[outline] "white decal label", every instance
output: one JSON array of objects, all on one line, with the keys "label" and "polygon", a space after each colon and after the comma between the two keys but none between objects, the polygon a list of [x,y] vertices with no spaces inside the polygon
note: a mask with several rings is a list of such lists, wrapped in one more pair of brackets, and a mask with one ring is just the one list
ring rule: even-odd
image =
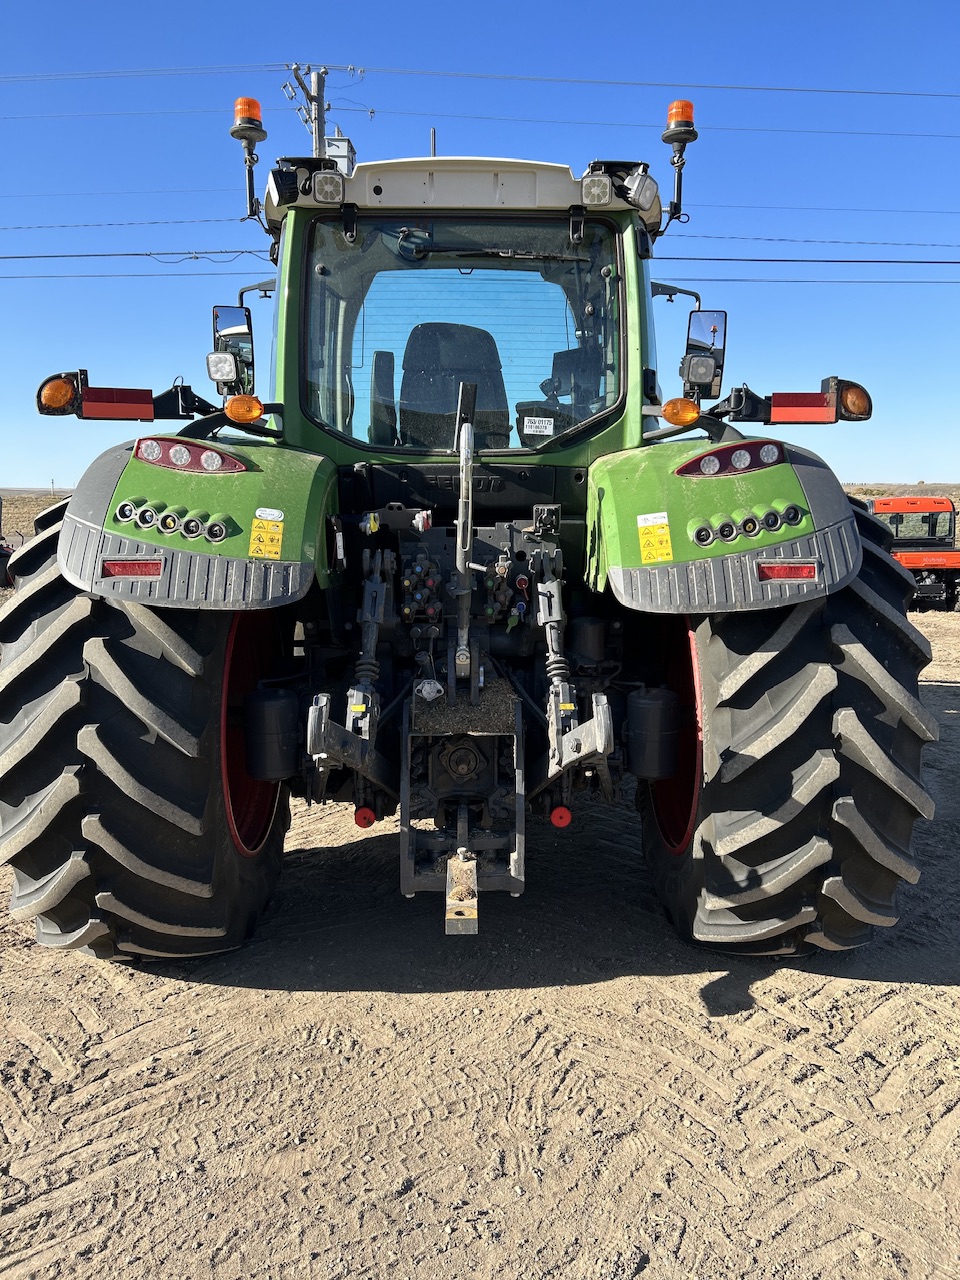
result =
[{"label": "white decal label", "polygon": [[540,417],[523,417],[523,430],[525,434],[534,435],[552,435],[554,432],[554,422],[552,418]]},{"label": "white decal label", "polygon": [[260,520],[271,521],[283,521],[284,517],[284,513],[281,509],[265,508],[258,508],[255,513],[256,518]]}]

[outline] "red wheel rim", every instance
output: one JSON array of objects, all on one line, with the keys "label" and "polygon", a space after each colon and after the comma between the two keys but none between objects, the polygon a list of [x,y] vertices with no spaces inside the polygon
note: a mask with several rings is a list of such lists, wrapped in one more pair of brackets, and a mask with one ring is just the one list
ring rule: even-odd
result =
[{"label": "red wheel rim", "polygon": [[272,826],[280,793],[279,784],[252,779],[246,770],[246,753],[242,721],[243,700],[255,687],[279,649],[276,620],[267,613],[239,613],[234,616],[226,646],[221,714],[221,768],[224,805],[230,834],[239,853],[245,857],[255,857],[261,850]]},{"label": "red wheel rim", "polygon": [[702,756],[701,689],[694,631],[687,618],[682,620],[684,634],[673,647],[666,683],[678,695],[678,765],[676,773],[670,778],[653,783],[651,787],[653,812],[662,838],[669,852],[675,856],[684,855],[692,838],[696,822],[702,776]]}]

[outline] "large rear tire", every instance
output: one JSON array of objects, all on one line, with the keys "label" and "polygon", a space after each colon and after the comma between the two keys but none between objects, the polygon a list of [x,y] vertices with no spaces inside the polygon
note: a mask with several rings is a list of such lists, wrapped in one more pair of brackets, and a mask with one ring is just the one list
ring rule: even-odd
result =
[{"label": "large rear tire", "polygon": [[75,590],[60,574],[55,558],[63,504],[38,519],[38,536],[10,558],[16,593],[0,615],[0,863],[10,863],[15,878],[10,910],[17,919],[36,919],[37,940],[48,946],[83,949],[100,956],[183,957],[237,948],[251,934],[277,880],[290,809],[285,787],[253,781],[246,775],[240,714],[244,695],[283,659],[282,624],[272,612],[242,613],[151,609],[139,604],[115,605]]},{"label": "large rear tire", "polygon": [[718,950],[787,955],[817,947],[835,950],[863,945],[876,929],[897,922],[897,887],[920,876],[909,851],[914,820],[932,816],[933,805],[919,778],[922,745],[937,738],[937,723],[918,701],[918,673],[930,659],[930,645],[905,617],[913,579],[885,550],[889,531],[866,512],[856,511],[865,553],[861,572],[851,585],[834,596],[784,609],[686,619],[673,685],[687,714],[681,733],[680,770],[671,780],[639,787],[645,850],[660,898],[680,935]]}]

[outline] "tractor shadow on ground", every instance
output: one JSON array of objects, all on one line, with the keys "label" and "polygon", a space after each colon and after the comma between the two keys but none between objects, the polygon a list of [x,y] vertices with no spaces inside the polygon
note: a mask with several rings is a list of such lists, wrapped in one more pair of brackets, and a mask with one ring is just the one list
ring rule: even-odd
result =
[{"label": "tractor shadow on ground", "polygon": [[[901,889],[902,919],[891,931],[878,930],[872,945],[846,953],[817,952],[799,959],[732,957],[687,945],[676,936],[661,910],[643,861],[632,806],[617,810],[589,803],[579,808],[573,826],[560,833],[543,820],[530,820],[527,835],[527,888],[517,901],[499,893],[481,894],[478,936],[445,937],[442,895],[429,893],[407,901],[398,892],[398,835],[395,821],[346,840],[350,819],[297,826],[300,847],[288,847],[283,878],[255,938],[241,951],[207,960],[150,965],[151,970],[182,980],[268,990],[332,992],[449,993],[591,985],[622,977],[702,976],[701,997],[710,1016],[732,1016],[756,1005],[753,989],[783,970],[813,990],[830,977],[842,982],[960,986],[960,878],[955,874],[960,847],[960,685],[930,682],[923,685],[923,700],[940,722],[941,738],[925,754],[925,782],[938,804],[938,815],[915,826],[915,856],[923,871],[918,885]],[[312,831],[318,844],[325,829],[336,833],[337,845],[307,848]]]},{"label": "tractor shadow on ground", "polygon": [[955,851],[960,843],[960,820],[919,822],[916,835],[917,857],[924,869],[919,885],[903,890],[901,924],[860,951],[781,959],[724,956],[682,943],[663,914],[637,847],[631,847],[621,824],[610,830],[610,809],[588,807],[574,826],[559,834],[545,822],[531,821],[528,832],[527,889],[519,900],[497,893],[481,894],[478,936],[445,937],[442,894],[424,893],[409,901],[398,893],[398,835],[364,833],[340,847],[289,849],[281,883],[255,938],[242,951],[201,961],[150,965],[151,971],[190,981],[281,991],[431,993],[584,986],[626,976],[664,978],[702,974],[701,996],[710,1016],[731,1016],[755,1006],[752,988],[783,969],[806,974],[814,987],[830,976],[842,981],[947,985],[960,984],[960,948],[957,944],[960,894],[954,874]]}]

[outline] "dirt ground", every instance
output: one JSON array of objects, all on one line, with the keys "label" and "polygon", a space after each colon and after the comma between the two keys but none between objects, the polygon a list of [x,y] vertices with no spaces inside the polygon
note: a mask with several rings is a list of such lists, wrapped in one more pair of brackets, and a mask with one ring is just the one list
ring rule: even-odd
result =
[{"label": "dirt ground", "polygon": [[880,1280],[960,1277],[960,788],[960,614],[914,614],[934,648],[922,695],[941,723],[941,742],[927,752],[927,780],[939,804],[936,818],[917,827],[921,882],[904,893],[900,926],[866,950],[791,963],[722,961],[678,943],[656,906],[627,811],[581,810],[565,833],[533,823],[525,895],[482,899],[479,938],[444,938],[439,897],[405,900],[396,893],[396,823],[361,832],[344,808],[296,809],[282,884],[259,935],[244,951],[206,961],[128,968],[37,948],[30,927],[0,921],[0,1277],[202,1280],[479,1277],[686,1280]]}]

